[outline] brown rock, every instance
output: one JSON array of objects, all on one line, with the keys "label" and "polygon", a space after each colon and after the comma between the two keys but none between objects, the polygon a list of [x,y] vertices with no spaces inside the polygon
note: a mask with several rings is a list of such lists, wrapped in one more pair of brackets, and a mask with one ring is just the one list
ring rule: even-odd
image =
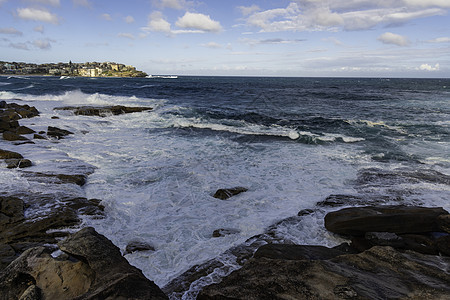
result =
[{"label": "brown rock", "polygon": [[329,213],[325,217],[325,226],[329,231],[340,234],[353,235],[363,235],[367,232],[391,232],[399,234],[404,233],[417,233],[437,231],[439,229],[437,221],[438,216],[448,214],[448,212],[441,208],[412,207],[398,206],[369,206],[365,207],[346,208],[341,210]]},{"label": "brown rock", "polygon": [[450,233],[450,214],[445,214],[447,215],[442,215],[438,216],[438,224],[440,231],[444,231],[445,232]]}]

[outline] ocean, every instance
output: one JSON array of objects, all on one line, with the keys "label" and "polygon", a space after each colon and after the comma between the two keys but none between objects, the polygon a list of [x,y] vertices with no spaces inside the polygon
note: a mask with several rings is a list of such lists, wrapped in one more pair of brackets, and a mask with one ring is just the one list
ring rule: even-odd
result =
[{"label": "ocean", "polygon": [[[327,212],[344,207],[377,204],[439,206],[450,211],[450,79],[318,78],[209,77],[149,78],[105,78],[31,77],[3,76],[0,80],[0,100],[35,106],[42,114],[38,117],[20,120],[21,124],[38,131],[53,125],[76,133],[61,140],[35,140],[36,144],[15,146],[8,142],[0,140],[0,148],[19,152],[35,163],[28,171],[74,174],[89,174],[87,184],[81,188],[70,185],[54,192],[56,198],[65,195],[101,199],[107,216],[103,219],[84,217],[82,226],[92,226],[123,250],[129,242],[137,240],[152,244],[156,250],[130,253],[125,257],[149,278],[162,287],[191,267],[215,258],[227,265],[226,271],[216,271],[218,277],[239,267],[235,257],[224,252],[275,225],[274,242],[335,246],[346,240],[326,231],[322,219]],[[104,117],[80,116],[53,108],[68,105],[108,105],[149,106],[154,108],[149,112]],[[6,192],[25,188],[35,192],[52,193],[44,183],[31,181],[20,171],[1,168],[0,181]],[[213,197],[216,189],[243,186],[249,190],[225,201]],[[208,280],[192,285],[189,292],[171,297],[188,298]],[[216,229],[230,229],[231,234],[220,237],[212,237]],[[26,214],[41,214],[46,207],[29,207]],[[310,210],[303,216],[295,217],[300,210]],[[325,199],[335,205],[324,204]],[[292,217],[289,222],[279,222]]]}]

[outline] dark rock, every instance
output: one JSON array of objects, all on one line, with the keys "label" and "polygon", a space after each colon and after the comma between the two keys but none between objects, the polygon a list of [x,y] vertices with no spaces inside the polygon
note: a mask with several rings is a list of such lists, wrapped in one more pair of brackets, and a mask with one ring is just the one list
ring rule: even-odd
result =
[{"label": "dark rock", "polygon": [[350,246],[354,249],[355,249],[359,252],[363,252],[371,248],[373,245],[368,242],[364,237],[356,236],[358,237],[352,237]]},{"label": "dark rock", "polygon": [[61,119],[57,116],[52,116],[51,119]]},{"label": "dark rock", "polygon": [[33,165],[31,161],[27,159],[6,159],[5,161],[7,164],[7,168],[25,168],[30,167]]},{"label": "dark rock", "polygon": [[35,131],[25,126],[21,126],[17,128],[16,131],[17,134],[30,134],[35,133]]},{"label": "dark rock", "polygon": [[223,200],[225,200],[231,197],[247,191],[249,189],[242,187],[236,187],[232,188],[222,189],[217,190],[213,197]]},{"label": "dark rock", "polygon": [[333,249],[338,250],[346,254],[356,254],[363,251],[359,251],[353,247],[346,242],[332,248]]},{"label": "dark rock", "polygon": [[403,234],[405,235],[401,235],[401,237],[405,244],[405,248],[419,253],[432,255],[436,255],[438,254],[438,250],[435,245],[434,240],[424,235],[414,234]]},{"label": "dark rock", "polygon": [[29,140],[25,137],[13,132],[9,131],[5,131],[4,133],[3,131],[3,138],[4,140],[13,141],[18,141],[16,140],[25,141]]},{"label": "dark rock", "polygon": [[310,209],[304,209],[300,211],[299,211],[297,215],[298,216],[303,216],[308,215],[314,212],[314,210]]},{"label": "dark rock", "polygon": [[155,248],[149,244],[144,242],[136,241],[132,241],[127,245],[125,250],[124,255],[130,254],[134,252],[141,251],[155,251]]},{"label": "dark rock", "polygon": [[45,137],[39,134],[34,134],[33,138],[36,139],[47,139]]},{"label": "dark rock", "polygon": [[2,100],[1,102],[0,100],[0,108],[3,109],[7,107],[7,105],[6,101]]},{"label": "dark rock", "polygon": [[450,233],[450,215],[448,214],[446,215],[440,215],[438,218],[438,224],[440,231],[444,231],[445,232]]},{"label": "dark rock", "polygon": [[261,246],[254,255],[254,258],[268,258],[272,259],[295,260],[325,260],[333,258],[340,255],[347,254],[339,250],[330,248],[322,246],[298,245],[284,244],[269,244]]},{"label": "dark rock", "polygon": [[5,228],[1,227],[5,224],[19,221],[23,220],[24,216],[24,203],[21,199],[14,197],[4,197],[0,196],[0,229],[2,230]]},{"label": "dark rock", "polygon": [[327,260],[291,260],[260,258],[252,259],[241,268],[224,278],[222,282],[205,287],[198,296],[198,300],[209,299],[339,299],[343,298],[352,299],[445,299],[450,292],[450,275],[439,267],[450,264],[450,258],[424,255],[412,252],[400,253],[389,247],[382,247],[378,246],[359,254],[343,255]]},{"label": "dark rock", "polygon": [[23,157],[22,155],[16,152],[5,150],[0,149],[0,159],[22,159]]},{"label": "dark rock", "polygon": [[74,107],[76,106],[58,107],[54,110],[68,110],[73,111],[74,115],[97,116],[105,117],[109,115],[118,115],[128,113],[140,112],[152,110],[152,108],[148,107],[129,107],[118,105],[113,106],[108,106],[100,107],[88,106]]},{"label": "dark rock", "polygon": [[16,253],[14,249],[9,245],[5,244],[0,244],[0,270],[4,269],[7,266],[15,259],[16,259]]},{"label": "dark rock", "polygon": [[167,299],[164,293],[151,281],[146,278],[140,270],[130,265],[126,259],[121,254],[119,249],[115,246],[105,237],[99,234],[92,228],[88,227],[81,230],[65,240],[58,243],[61,250],[77,258],[86,263],[95,274],[94,280],[91,283],[87,292],[79,296],[79,299],[138,299]]},{"label": "dark rock", "polygon": [[403,248],[405,247],[405,243],[403,239],[396,234],[395,233],[385,232],[367,232],[365,235],[365,239],[373,246],[390,246],[394,248]]},{"label": "dark rock", "polygon": [[436,247],[441,254],[442,255],[450,256],[450,235],[445,235],[447,236],[443,236],[437,239],[435,243]]},{"label": "dark rock", "polygon": [[47,180],[44,182],[48,183],[63,184],[76,184],[80,186],[82,186],[86,183],[87,177],[86,175],[74,174],[73,175],[69,174],[50,174],[38,172],[24,172],[23,175],[30,178],[34,180],[38,180],[41,178]]},{"label": "dark rock", "polygon": [[240,233],[240,230],[231,228],[222,228],[220,229],[214,230],[213,234],[211,235],[214,237],[222,237],[227,235],[236,234]]},{"label": "dark rock", "polygon": [[64,138],[63,137],[74,133],[67,130],[61,129],[56,127],[48,126],[47,135],[47,136],[52,137],[58,139]]},{"label": "dark rock", "polygon": [[325,226],[329,231],[340,234],[351,235],[363,235],[367,232],[391,232],[399,234],[404,233],[417,233],[438,231],[437,219],[439,215],[444,215],[449,213],[442,208],[409,207],[401,206],[368,206],[366,207],[346,208],[341,210],[329,213],[325,217]]}]

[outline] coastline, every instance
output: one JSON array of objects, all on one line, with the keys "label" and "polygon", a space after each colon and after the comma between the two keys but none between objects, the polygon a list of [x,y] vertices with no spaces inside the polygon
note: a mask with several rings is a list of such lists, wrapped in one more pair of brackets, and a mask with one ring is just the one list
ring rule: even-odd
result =
[{"label": "coastline", "polygon": [[[377,258],[381,263],[380,268],[389,269],[380,257],[385,256],[391,256],[405,263],[397,268],[408,268],[409,259],[422,261],[418,267],[418,277],[427,264],[434,263],[436,259],[449,264],[448,257],[428,254],[424,257],[415,250],[405,249],[404,245],[397,250],[395,244],[385,245],[367,244],[367,239],[360,240],[350,245],[342,245],[336,250],[322,249],[317,259],[313,259],[309,256],[298,256],[293,265],[291,258],[285,258],[293,250],[283,246],[274,250],[277,255],[271,254],[266,254],[255,257],[254,252],[258,253],[263,246],[279,244],[283,245],[283,241],[277,239],[276,228],[284,223],[316,213],[321,213],[321,205],[339,208],[343,206],[344,200],[355,200],[350,198],[330,196],[315,210],[301,211],[297,216],[288,218],[274,225],[263,234],[251,238],[245,243],[228,251],[237,257],[242,271],[236,271],[228,266],[220,265],[220,259],[216,259],[199,266],[194,266],[189,270],[164,287],[163,291],[168,295],[175,298],[186,292],[190,287],[205,279],[215,285],[206,288],[202,291],[196,290],[192,296],[196,298],[196,293],[200,292],[199,299],[210,299],[220,296],[242,298],[253,293],[255,299],[262,299],[258,291],[269,291],[260,288],[266,287],[267,283],[258,279],[261,274],[261,270],[267,270],[276,274],[282,274],[286,268],[291,268],[288,277],[297,278],[299,284],[312,286],[318,283],[304,282],[305,277],[296,273],[292,268],[299,269],[309,261],[308,270],[312,270],[308,276],[312,275],[317,276],[317,272],[324,269],[330,270],[342,268],[346,265],[346,259],[353,264],[358,259],[366,260],[368,256]],[[53,253],[58,249],[55,244],[59,244],[59,250],[63,250],[64,246],[63,238],[68,238],[71,231],[67,227],[73,228],[80,224],[79,214],[91,215],[96,218],[101,218],[103,214],[100,200],[80,198],[64,199],[63,204],[59,203],[52,212],[41,211],[39,221],[32,223],[32,228],[28,233],[23,229],[23,225],[29,223],[23,212],[31,206],[55,206],[55,199],[40,195],[32,195],[25,189],[21,194],[3,196],[2,203],[3,214],[9,218],[4,224],[8,229],[2,233],[2,245],[3,253],[8,253],[5,263],[10,265],[7,273],[3,272],[2,276],[10,274],[13,267],[19,265],[25,258],[19,254],[38,260],[45,258],[45,265],[40,264],[39,268],[45,268],[53,261],[48,252]],[[361,281],[353,285],[344,279],[356,276],[358,270],[354,270],[347,274],[330,275],[339,278],[334,286],[330,284],[331,290],[316,290],[308,288],[301,292],[305,299],[328,295],[333,295],[340,298],[364,298],[364,294],[361,289]],[[29,180],[36,180],[54,188],[62,184],[70,184],[78,187],[83,185],[87,177],[95,169],[85,168],[85,172],[81,174],[57,174],[53,172],[45,173],[32,172],[29,176]],[[32,117],[36,116],[36,110],[31,107],[8,103],[1,104],[9,113],[7,122],[2,118],[3,124],[7,123],[9,131],[25,130],[19,123],[21,118]],[[17,134],[21,136],[33,135],[33,139],[23,139],[17,136],[15,140],[10,140],[12,149],[22,143],[29,143],[36,139],[64,142],[64,138],[73,134],[68,130],[49,126],[46,132]],[[25,173],[26,168],[20,168],[26,157],[19,158],[22,154],[9,150],[6,160],[14,160],[6,163],[13,163]],[[441,286],[431,286],[424,288],[419,286],[423,293],[438,297],[449,291]],[[39,280],[31,275],[35,283],[29,286],[21,285],[17,288],[17,293],[25,293],[31,286],[35,293],[40,292]],[[112,107],[90,107],[84,115],[100,116],[101,112],[110,111],[113,115]],[[81,254],[69,247],[65,252],[70,257],[57,256],[66,263],[74,259],[78,261]],[[448,273],[443,270],[439,272],[436,268],[430,271],[433,275],[435,280],[448,280]],[[84,239],[104,240],[96,235],[91,229],[83,229],[82,235]],[[448,212],[439,212],[447,217],[435,229],[447,232],[444,236],[448,235]],[[283,286],[283,279],[270,279],[283,287],[283,293],[290,293],[294,297],[295,291],[289,285]],[[143,281],[145,286],[152,286],[151,293],[155,293],[155,299],[159,297],[164,298],[162,294],[144,279],[140,275],[136,275]],[[88,262],[88,266],[80,264],[85,272],[96,272]],[[408,286],[405,293],[413,295],[419,295]],[[7,280],[0,291],[11,290]],[[447,176],[440,174],[436,174],[441,180],[448,181]],[[249,279],[246,283],[240,281],[236,282],[235,277]],[[304,253],[305,247],[296,249],[293,253]],[[277,298],[280,292],[276,290],[269,295]],[[216,283],[226,274],[223,283]],[[117,248],[112,255],[118,259]],[[124,298],[131,295],[129,291],[125,291]],[[393,291],[385,287],[385,293]],[[5,232],[10,232],[10,236],[5,236]],[[92,284],[97,288],[100,283]],[[222,273],[222,277],[217,277],[218,273]],[[84,293],[93,293],[89,289]],[[13,166],[11,172],[17,171]],[[47,250],[37,247],[45,246]],[[88,257],[93,254],[82,254]],[[404,280],[412,281],[410,277]],[[417,234],[415,231],[408,234]],[[109,290],[111,285],[106,284]],[[125,113],[127,109],[121,109]],[[448,239],[444,244],[448,245]]]}]

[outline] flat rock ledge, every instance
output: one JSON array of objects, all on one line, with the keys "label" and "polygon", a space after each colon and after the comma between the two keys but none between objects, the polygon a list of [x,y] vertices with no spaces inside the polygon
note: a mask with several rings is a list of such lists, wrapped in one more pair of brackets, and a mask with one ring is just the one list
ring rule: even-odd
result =
[{"label": "flat rock ledge", "polygon": [[7,267],[0,275],[0,299],[28,299],[32,300],[43,299],[167,299],[166,295],[151,281],[146,278],[140,270],[130,265],[126,259],[121,255],[120,250],[105,237],[97,232],[91,227],[87,227],[58,243],[60,250],[56,252],[52,249],[44,247],[37,247],[29,249]]},{"label": "flat rock ledge", "polygon": [[58,107],[54,110],[65,110],[72,111],[75,115],[96,116],[105,117],[111,115],[118,115],[122,114],[149,111],[153,109],[150,107],[129,107],[118,105],[113,106],[72,106]]},{"label": "flat rock ledge", "polygon": [[[333,248],[287,244],[267,244],[259,247],[252,257],[243,264],[242,268],[235,271],[218,282],[205,287],[199,293],[196,299],[350,299],[447,299],[450,294],[450,233],[449,229],[450,215],[443,208],[408,207],[401,206],[364,207],[348,208],[326,214],[325,223],[327,229],[344,235],[353,240],[350,245],[346,243]],[[425,248],[414,248],[411,239]]]}]

